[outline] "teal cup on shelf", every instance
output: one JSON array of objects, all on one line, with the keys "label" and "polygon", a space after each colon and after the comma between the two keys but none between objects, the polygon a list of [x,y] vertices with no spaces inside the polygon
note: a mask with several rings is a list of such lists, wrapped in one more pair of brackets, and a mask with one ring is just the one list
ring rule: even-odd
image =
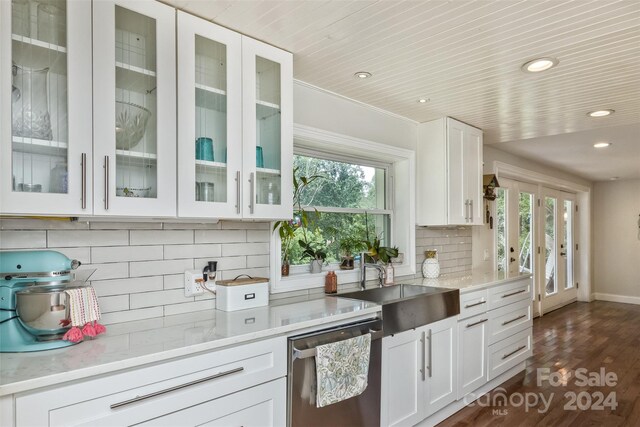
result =
[{"label": "teal cup on shelf", "polygon": [[196,159],[199,160],[210,161],[214,161],[214,157],[213,142],[211,138],[205,137],[200,137],[196,139]]},{"label": "teal cup on shelf", "polygon": [[256,146],[256,167],[260,168],[264,168],[264,161],[263,154],[263,150],[261,146]]}]

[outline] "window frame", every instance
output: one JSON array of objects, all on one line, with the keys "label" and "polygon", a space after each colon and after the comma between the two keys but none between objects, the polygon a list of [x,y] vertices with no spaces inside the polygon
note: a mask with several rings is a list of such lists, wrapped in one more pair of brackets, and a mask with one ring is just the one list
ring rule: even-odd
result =
[{"label": "window frame", "polygon": [[[296,124],[294,128],[294,154],[315,157],[342,162],[385,169],[385,209],[366,209],[317,207],[318,211],[356,213],[388,214],[390,226],[389,233],[390,245],[398,245],[398,235],[404,243],[400,249],[404,256],[400,264],[394,265],[397,277],[415,274],[415,151],[404,149]],[[335,271],[340,285],[359,282],[359,270],[340,270],[338,262],[324,267],[322,272],[317,274],[305,273],[306,265],[290,266],[290,276],[281,277],[280,269],[281,261],[281,246],[278,234],[273,232],[273,223],[270,225],[270,269],[271,293],[291,292],[323,287],[325,274],[331,270]],[[398,188],[402,188],[404,192],[402,215],[398,215],[398,208],[396,204]],[[398,172],[403,176],[398,180]]]}]

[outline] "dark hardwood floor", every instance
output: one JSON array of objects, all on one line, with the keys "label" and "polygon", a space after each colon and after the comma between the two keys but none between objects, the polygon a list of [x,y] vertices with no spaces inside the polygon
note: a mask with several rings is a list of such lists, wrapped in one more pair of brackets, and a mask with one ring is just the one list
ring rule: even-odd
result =
[{"label": "dark hardwood floor", "polygon": [[[527,370],[501,385],[507,393],[495,389],[488,395],[493,399],[481,406],[466,407],[443,422],[439,426],[561,426],[640,426],[640,305],[635,305],[597,301],[590,303],[574,303],[534,320],[534,342],[533,355],[527,362]],[[589,372],[600,375],[601,369],[617,375],[617,383],[612,386],[598,386],[594,382],[582,385]],[[538,368],[548,368],[556,385],[552,385],[547,379],[548,375],[539,375],[543,379],[541,387],[537,384]],[[610,399],[615,399],[618,407],[611,409],[612,400],[605,400],[599,410],[600,392],[605,399],[612,392]],[[533,403],[527,410],[526,405],[520,405],[520,398],[517,394]],[[509,400],[505,406],[500,406],[499,394],[506,395]],[[546,409],[540,397],[551,402]],[[578,399],[571,404],[571,395],[575,395]],[[538,399],[538,404],[534,406],[534,397]]]}]

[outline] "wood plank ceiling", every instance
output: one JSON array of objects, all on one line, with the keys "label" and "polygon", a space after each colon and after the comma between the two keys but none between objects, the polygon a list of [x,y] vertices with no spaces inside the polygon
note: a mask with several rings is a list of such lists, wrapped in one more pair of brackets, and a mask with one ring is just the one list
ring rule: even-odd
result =
[{"label": "wood plank ceiling", "polygon": [[[297,79],[420,122],[448,115],[484,129],[486,143],[496,143],[640,122],[640,0],[588,0],[414,1],[381,0],[241,1],[165,0],[172,5],[294,53],[294,75]],[[531,59],[544,56],[559,58],[559,66],[545,72],[530,75],[521,71],[522,64]],[[613,109],[617,112],[609,117],[596,119],[587,117],[587,112],[597,109]],[[374,76],[365,80],[355,79],[352,74],[362,70],[371,72]],[[426,104],[417,103],[419,97],[430,98]]]}]

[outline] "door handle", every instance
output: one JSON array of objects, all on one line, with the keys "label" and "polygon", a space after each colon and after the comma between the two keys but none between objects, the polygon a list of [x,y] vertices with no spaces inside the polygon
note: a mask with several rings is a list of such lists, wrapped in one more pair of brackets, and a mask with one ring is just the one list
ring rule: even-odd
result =
[{"label": "door handle", "polygon": [[513,262],[517,260],[513,257],[510,257],[510,262]]},{"label": "door handle", "polygon": [[502,326],[504,326],[514,322],[523,318],[525,318],[528,316],[525,314],[522,315],[507,321],[504,321],[502,324]]},{"label": "door handle", "polygon": [[428,365],[425,366],[426,369],[428,369],[428,377],[431,378],[432,376],[433,367],[432,352],[432,332],[430,328],[426,337],[426,338],[428,342]]},{"label": "door handle", "polygon": [[502,295],[502,298],[504,298],[519,294],[527,291],[525,290],[527,289],[521,289],[521,290],[507,294]]},{"label": "door handle", "polygon": [[86,153],[82,153],[81,156],[81,209],[86,209],[87,199],[87,170],[86,163],[87,157]]},{"label": "door handle", "polygon": [[473,304],[469,304],[465,305],[465,308],[469,308],[480,305],[484,304],[487,302],[484,300]]},{"label": "door handle", "polygon": [[466,199],[465,202],[465,222],[469,222],[469,199]]},{"label": "door handle", "polygon": [[236,183],[236,213],[240,215],[240,208],[241,202],[240,198],[241,188],[241,181],[240,172],[239,169],[236,173],[236,179],[235,177]]},{"label": "door handle", "polygon": [[473,212],[473,199],[470,199],[469,203],[470,207],[469,222],[473,222],[473,217],[474,219]]},{"label": "door handle", "polygon": [[502,356],[502,360],[503,360],[520,351],[521,350],[526,348],[528,346],[524,345],[517,348],[517,349],[509,353]]},{"label": "door handle", "polygon": [[420,372],[421,370],[422,377],[422,381],[426,381],[426,351],[427,353],[426,346],[426,332],[423,331],[421,337],[420,341],[422,346],[422,362]]},{"label": "door handle", "polygon": [[482,319],[482,320],[469,324],[466,325],[467,328],[475,326],[483,323],[488,321],[488,319]]},{"label": "door handle", "polygon": [[567,252],[561,252],[560,255],[563,256],[567,256]]},{"label": "door handle", "polygon": [[110,170],[109,161],[109,156],[107,155],[104,159],[104,181],[105,179],[104,190],[105,194],[104,203],[105,210],[109,210],[109,187],[110,173],[109,168]]},{"label": "door handle", "polygon": [[251,172],[249,177],[250,189],[250,205],[249,203],[250,214],[254,214],[255,200],[255,181],[254,176],[256,175],[252,172]]}]

